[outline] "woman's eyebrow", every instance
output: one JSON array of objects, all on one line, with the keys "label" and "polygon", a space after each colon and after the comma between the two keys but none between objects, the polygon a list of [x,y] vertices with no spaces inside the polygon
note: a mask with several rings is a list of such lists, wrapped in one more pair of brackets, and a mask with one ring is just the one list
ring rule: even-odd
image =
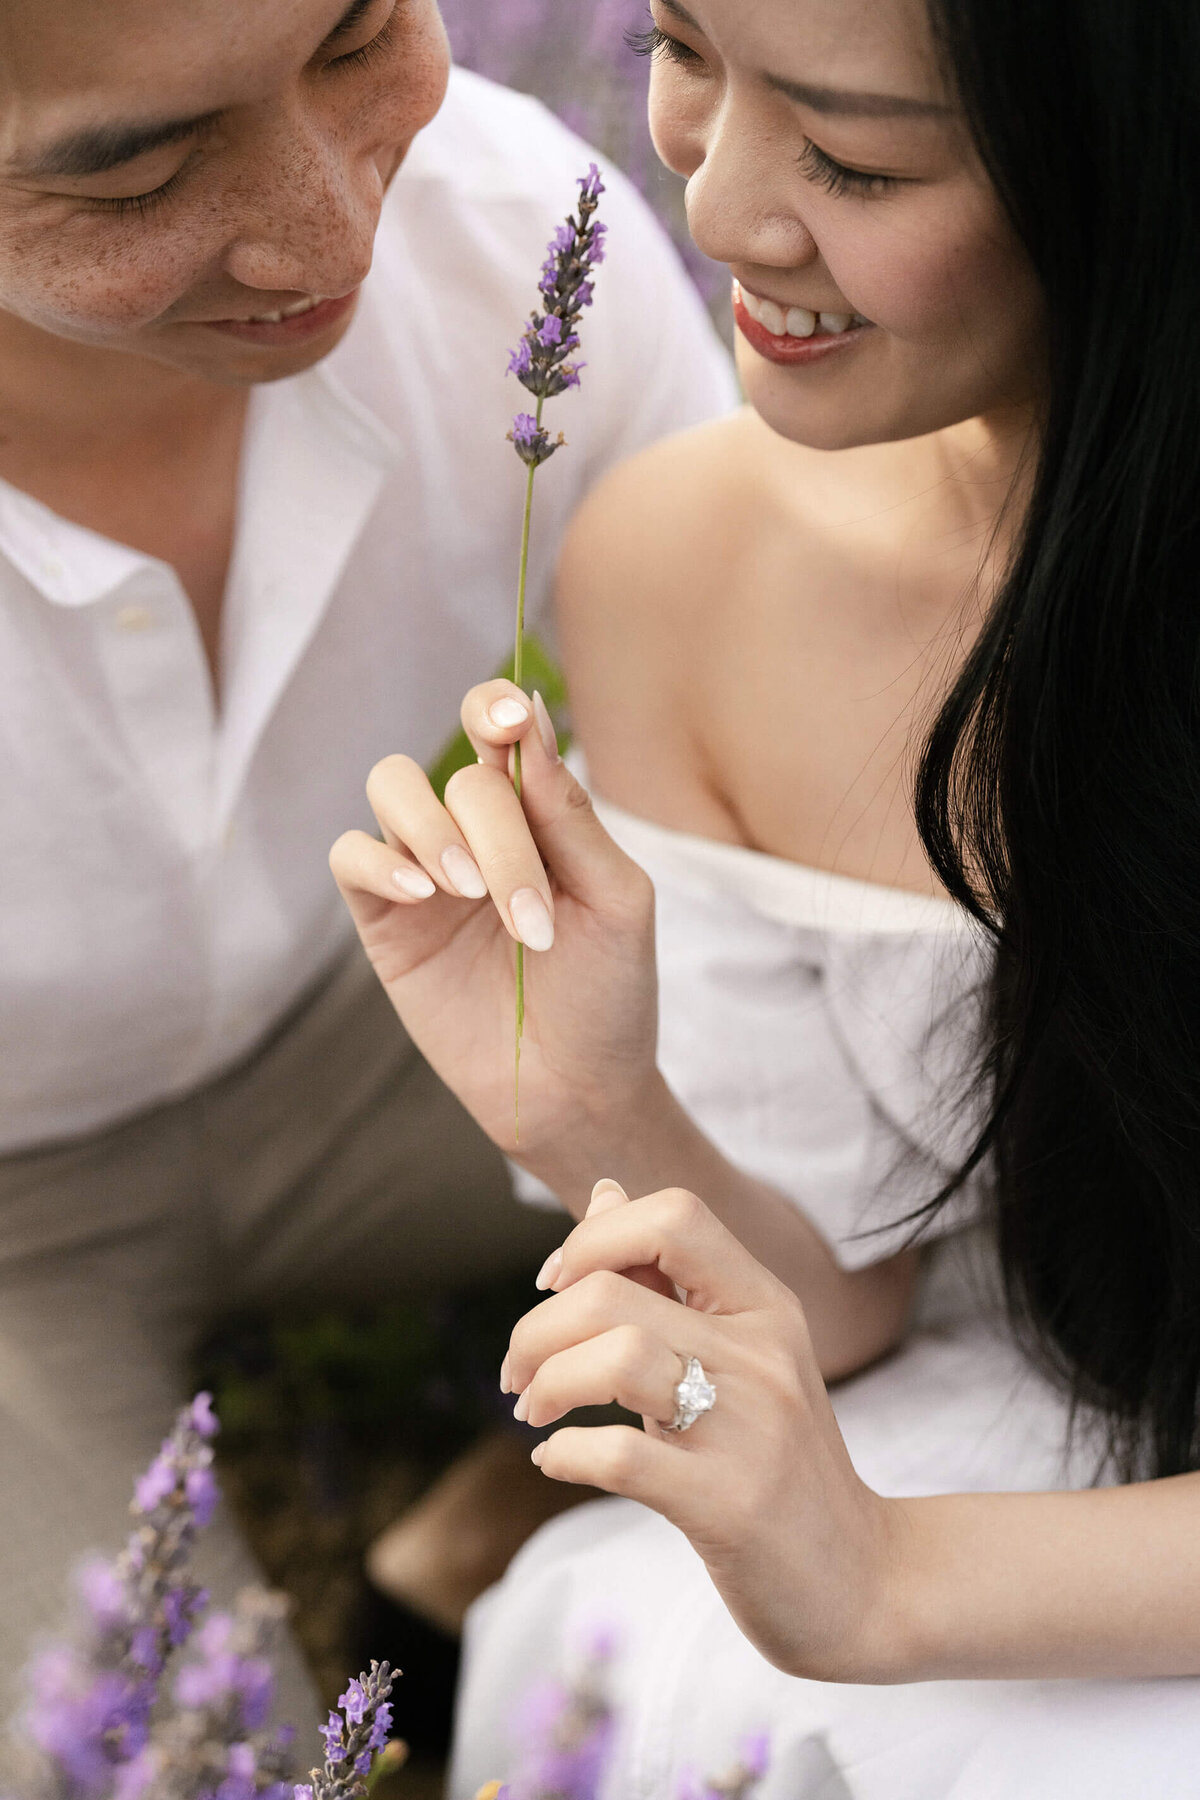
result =
[{"label": "woman's eyebrow", "polygon": [[182,119],[109,124],[82,129],[49,144],[16,166],[20,173],[37,177],[83,178],[112,170],[153,150],[182,141],[206,128],[221,116],[217,111]]},{"label": "woman's eyebrow", "polygon": [[[769,74],[764,78],[772,88],[800,104],[826,115],[869,117],[932,117],[949,115],[955,110],[944,103],[909,97],[835,88],[798,82]],[[697,21],[678,0],[660,0],[663,9],[692,29],[702,30]]]}]

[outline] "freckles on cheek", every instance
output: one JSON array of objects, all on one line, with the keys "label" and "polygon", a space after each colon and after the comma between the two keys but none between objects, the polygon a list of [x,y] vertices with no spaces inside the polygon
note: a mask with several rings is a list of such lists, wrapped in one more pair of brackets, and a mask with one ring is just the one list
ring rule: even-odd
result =
[{"label": "freckles on cheek", "polygon": [[196,264],[189,258],[179,257],[177,244],[155,236],[138,245],[111,243],[98,250],[94,245],[59,243],[51,252],[41,243],[38,254],[30,258],[25,279],[27,292],[36,293],[46,323],[68,334],[95,337],[124,334],[150,324],[168,311],[195,280]]}]

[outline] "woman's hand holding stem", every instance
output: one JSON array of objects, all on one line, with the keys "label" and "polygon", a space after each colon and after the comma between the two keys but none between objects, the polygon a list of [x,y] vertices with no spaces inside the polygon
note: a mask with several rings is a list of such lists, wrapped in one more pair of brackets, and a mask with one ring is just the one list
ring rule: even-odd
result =
[{"label": "woman's hand holding stem", "polygon": [[[823,1372],[830,1380],[859,1368],[891,1348],[903,1331],[917,1269],[911,1252],[853,1274],[842,1269],[822,1236],[783,1195],[732,1167],[677,1102],[658,1070],[653,888],[647,878],[602,829],[586,793],[560,759],[546,707],[508,681],[492,681],[470,690],[461,719],[480,761],[452,777],[442,805],[416,762],[390,756],[371,772],[367,792],[384,841],[351,831],[336,844],[330,860],[372,963],[416,1045],[497,1144],[550,1187],[577,1218],[583,1215],[597,1171],[608,1171],[636,1193],[682,1182],[702,1193],[715,1212],[803,1300]],[[520,1144],[515,1141],[512,1083],[513,942],[528,946],[526,1033],[522,1057]],[[523,791],[519,799],[510,780],[514,747],[522,745]]]},{"label": "woman's hand holding stem", "polygon": [[[462,718],[480,761],[453,777],[442,805],[413,761],[392,756],[373,770],[368,789],[383,841],[352,831],[336,844],[331,861],[369,956],[413,1040],[502,1149],[512,1152],[512,942],[530,947],[520,1161],[553,1188],[581,1221],[542,1274],[553,1295],[517,1325],[502,1378],[529,1422],[546,1426],[578,1406],[613,1400],[642,1415],[646,1427],[563,1428],[538,1448],[545,1473],[639,1499],[681,1526],[702,1556],[734,1617],[765,1656],[797,1676],[884,1683],[935,1678],[1200,1674],[1200,1475],[1085,1493],[882,1498],[858,1478],[843,1443],[824,1383],[862,1367],[901,1338],[917,1267],[911,1253],[853,1275],[841,1269],[824,1239],[788,1200],[730,1166],[674,1099],[657,1069],[653,897],[649,881],[604,832],[583,790],[559,759],[546,708],[510,683],[490,682],[467,695]],[[717,1387],[717,1407],[681,1436],[662,1436],[683,1356],[695,1355]],[[523,743],[523,795],[514,793],[510,759]],[[592,1177],[610,1173],[590,1204]]]}]

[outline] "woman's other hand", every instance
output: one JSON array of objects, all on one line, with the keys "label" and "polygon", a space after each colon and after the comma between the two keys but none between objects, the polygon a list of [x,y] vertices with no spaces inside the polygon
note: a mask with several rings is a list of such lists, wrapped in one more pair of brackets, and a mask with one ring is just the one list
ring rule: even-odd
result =
[{"label": "woman's other hand", "polygon": [[[500,679],[474,688],[464,700],[461,719],[480,760],[452,776],[442,804],[418,764],[403,756],[388,757],[371,771],[367,792],[384,841],[356,831],[342,836],[331,853],[331,867],[377,974],[417,1047],[502,1149],[517,1153],[514,1100],[515,944],[526,944],[526,1014],[520,1077],[520,1159],[537,1173],[561,1145],[595,1130],[611,1142],[610,1121],[633,1122],[656,1088],[656,995],[652,883],[604,832],[583,789],[560,759],[545,705]],[[512,747],[521,743],[522,799],[510,779]]]},{"label": "woman's other hand", "polygon": [[[631,1426],[563,1427],[533,1453],[546,1475],[635,1499],[663,1514],[693,1542],[738,1626],[765,1657],[788,1673],[830,1680],[887,1681],[894,1661],[889,1617],[902,1509],[869,1490],[852,1467],[815,1361],[803,1312],[794,1294],[752,1258],[699,1199],[678,1189],[630,1202],[614,1183],[598,1184],[589,1212],[538,1277],[554,1294],[517,1323],[501,1377],[502,1389],[518,1394],[517,1417],[546,1427],[576,1407],[616,1403],[643,1417],[644,1431]],[[670,1431],[675,1388],[688,1358],[696,1357],[716,1391],[715,1405],[684,1432]],[[657,1269],[660,1285],[647,1287],[645,1270]]]}]

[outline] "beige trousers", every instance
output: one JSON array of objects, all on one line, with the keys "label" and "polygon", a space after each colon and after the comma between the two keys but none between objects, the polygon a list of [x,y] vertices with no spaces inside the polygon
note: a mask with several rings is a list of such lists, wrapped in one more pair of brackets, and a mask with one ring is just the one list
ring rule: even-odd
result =
[{"label": "beige trousers", "polygon": [[[504,1162],[417,1054],[357,949],[247,1062],[198,1092],[84,1139],[0,1160],[0,1725],[9,1714],[32,1637],[63,1618],[68,1569],[90,1547],[111,1553],[125,1539],[133,1475],[151,1456],[187,1390],[189,1358],[203,1333],[234,1308],[344,1299],[360,1303],[530,1268],[562,1237],[562,1221],[515,1202]],[[224,1507],[206,1536],[198,1567],[218,1603],[259,1576]],[[302,1761],[314,1739],[316,1700],[297,1653],[289,1647],[281,1658],[281,1714],[300,1725]]]}]

